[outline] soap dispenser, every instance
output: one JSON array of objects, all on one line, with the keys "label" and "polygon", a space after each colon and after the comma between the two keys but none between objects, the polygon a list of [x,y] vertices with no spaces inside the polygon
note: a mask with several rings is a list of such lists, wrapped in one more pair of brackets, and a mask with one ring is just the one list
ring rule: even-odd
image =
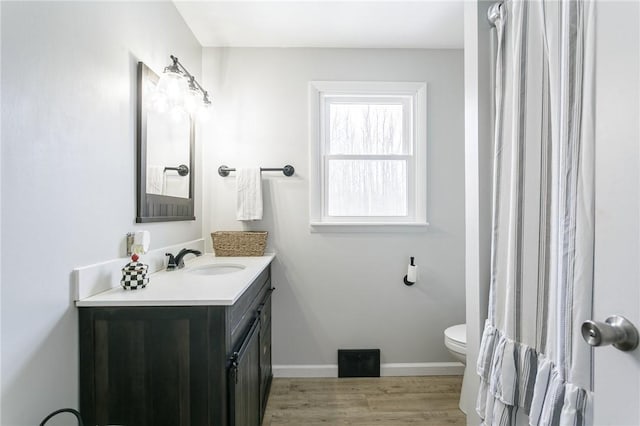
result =
[{"label": "soap dispenser", "polygon": [[131,262],[125,265],[122,269],[122,278],[120,282],[122,287],[126,290],[134,290],[146,287],[149,281],[147,274],[148,269],[148,265],[138,262],[139,256],[134,253],[131,257]]}]

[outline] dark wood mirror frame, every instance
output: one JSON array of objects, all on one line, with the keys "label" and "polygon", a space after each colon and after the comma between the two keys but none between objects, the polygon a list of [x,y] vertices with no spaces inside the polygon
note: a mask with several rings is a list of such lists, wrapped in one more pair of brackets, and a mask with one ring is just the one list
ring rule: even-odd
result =
[{"label": "dark wood mirror frame", "polygon": [[147,119],[146,100],[149,95],[145,82],[150,81],[157,85],[159,78],[157,74],[142,62],[138,62],[137,75],[137,178],[137,210],[136,223],[195,220],[194,205],[194,188],[195,182],[194,177],[195,137],[194,120],[190,117],[189,166],[189,198],[183,198],[147,193],[146,187],[147,175]]}]

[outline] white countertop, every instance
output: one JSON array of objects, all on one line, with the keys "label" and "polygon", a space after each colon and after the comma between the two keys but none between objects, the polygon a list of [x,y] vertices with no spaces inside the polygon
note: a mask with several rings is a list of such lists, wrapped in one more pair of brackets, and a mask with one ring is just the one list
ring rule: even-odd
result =
[{"label": "white countertop", "polygon": [[[144,289],[126,290],[119,286],[86,298],[76,301],[76,306],[81,307],[134,306],[162,306],[233,305],[249,286],[270,263],[275,257],[274,253],[256,257],[216,257],[211,254],[206,254],[186,262],[186,266],[182,269],[171,271],[164,270],[149,275],[149,283]],[[210,264],[229,264],[244,265],[246,268],[233,273],[217,275],[201,275],[190,272],[191,269]]]}]

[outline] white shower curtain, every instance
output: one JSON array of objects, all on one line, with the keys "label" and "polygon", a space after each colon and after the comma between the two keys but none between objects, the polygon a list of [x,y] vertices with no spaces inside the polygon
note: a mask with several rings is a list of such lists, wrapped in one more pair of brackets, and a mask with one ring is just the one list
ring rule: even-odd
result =
[{"label": "white shower curtain", "polygon": [[580,324],[591,317],[593,277],[594,207],[594,123],[593,116],[594,4],[590,1],[545,1],[507,0],[502,4],[496,25],[498,40],[496,75],[496,100],[493,219],[489,313],[482,340],[477,366],[481,381],[477,409],[485,425],[587,425],[592,424],[591,349],[580,337]]}]

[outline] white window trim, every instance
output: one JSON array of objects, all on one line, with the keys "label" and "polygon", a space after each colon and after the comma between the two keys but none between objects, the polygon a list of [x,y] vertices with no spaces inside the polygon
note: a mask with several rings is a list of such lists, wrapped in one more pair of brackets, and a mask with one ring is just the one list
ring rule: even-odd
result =
[{"label": "white window trim", "polygon": [[[427,140],[426,136],[427,114],[427,85],[423,82],[362,82],[340,81],[311,81],[309,87],[310,202],[310,225],[312,232],[413,232],[426,229],[428,225],[427,216]],[[351,217],[347,220],[336,218],[327,219],[323,212],[322,191],[323,168],[321,146],[323,134],[321,127],[321,111],[324,96],[339,96],[342,95],[370,96],[383,95],[411,96],[413,102],[414,140],[414,164],[408,169],[412,171],[413,176],[409,175],[409,187],[413,194],[409,199],[415,202],[413,209],[414,216],[409,221],[391,217],[390,220],[377,218],[357,218]],[[417,167],[420,163],[424,167]]]}]

